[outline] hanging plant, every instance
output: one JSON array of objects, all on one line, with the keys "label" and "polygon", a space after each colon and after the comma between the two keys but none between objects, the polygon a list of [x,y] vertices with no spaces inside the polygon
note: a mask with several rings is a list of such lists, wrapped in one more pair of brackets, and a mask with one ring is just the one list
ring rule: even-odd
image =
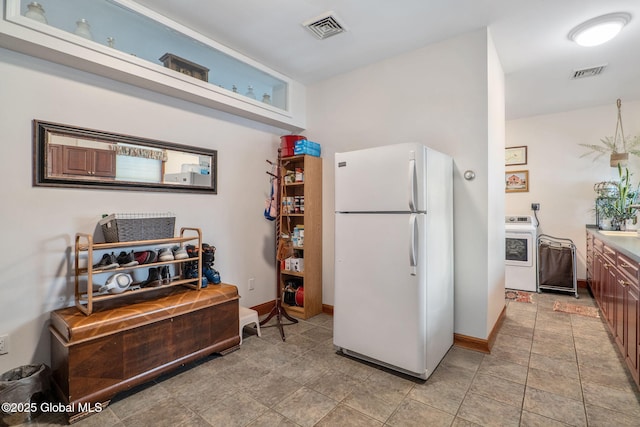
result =
[{"label": "hanging plant", "polygon": [[599,140],[603,145],[587,144],[578,144],[590,150],[579,157],[595,155],[594,161],[606,154],[610,155],[610,167],[626,166],[629,154],[640,157],[640,136],[630,137],[626,137],[624,134],[621,115],[621,100],[617,99],[616,103],[618,112],[615,132],[613,137],[606,137]]}]

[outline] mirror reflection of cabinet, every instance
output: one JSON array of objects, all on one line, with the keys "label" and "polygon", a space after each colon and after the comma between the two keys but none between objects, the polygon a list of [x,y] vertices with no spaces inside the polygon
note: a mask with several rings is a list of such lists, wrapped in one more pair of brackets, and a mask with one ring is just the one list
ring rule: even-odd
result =
[{"label": "mirror reflection of cabinet", "polygon": [[65,146],[61,146],[61,154],[60,159],[62,163],[61,167],[55,166],[52,169],[60,171],[64,175],[97,176],[104,178],[115,178],[116,174],[116,158],[115,151],[111,150],[102,150],[83,147]]},{"label": "mirror reflection of cabinet", "polygon": [[217,151],[131,136],[34,120],[34,186],[90,186],[94,188],[200,192],[217,193]]}]

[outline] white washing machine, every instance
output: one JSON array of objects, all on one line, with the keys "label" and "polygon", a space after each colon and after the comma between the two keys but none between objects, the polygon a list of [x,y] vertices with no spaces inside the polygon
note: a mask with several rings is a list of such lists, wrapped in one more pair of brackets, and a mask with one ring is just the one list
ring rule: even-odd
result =
[{"label": "white washing machine", "polygon": [[505,288],[535,292],[537,291],[536,280],[537,271],[536,264],[536,250],[537,228],[535,221],[531,216],[505,216]]}]

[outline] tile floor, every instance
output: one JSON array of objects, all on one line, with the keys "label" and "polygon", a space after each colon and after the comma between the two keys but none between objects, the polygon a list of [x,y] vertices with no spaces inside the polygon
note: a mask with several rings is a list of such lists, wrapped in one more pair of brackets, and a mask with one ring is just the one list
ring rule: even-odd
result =
[{"label": "tile floor", "polygon": [[[285,328],[287,340],[282,343],[276,328],[264,328],[262,339],[247,332],[241,349],[223,357],[211,357],[137,389],[135,394],[118,397],[101,413],[79,421],[77,426],[297,426],[640,426],[640,393],[628,375],[601,319],[552,311],[553,303],[557,300],[580,304],[595,305],[587,292],[582,289],[579,301],[567,294],[534,294],[534,303],[507,302],[507,316],[490,355],[453,347],[427,382],[408,379],[336,354],[332,345],[332,317],[324,314]],[[63,417],[44,414],[35,419],[33,425],[64,425]]]}]

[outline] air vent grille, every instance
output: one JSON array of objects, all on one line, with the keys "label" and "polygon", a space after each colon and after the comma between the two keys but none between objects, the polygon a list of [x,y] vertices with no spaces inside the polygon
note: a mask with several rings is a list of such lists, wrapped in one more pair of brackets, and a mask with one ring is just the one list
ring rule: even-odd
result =
[{"label": "air vent grille", "polygon": [[307,21],[301,24],[305,27],[318,39],[323,40],[332,36],[345,32],[346,28],[338,20],[338,19],[333,12],[327,12],[327,13]]},{"label": "air vent grille", "polygon": [[602,73],[608,64],[598,66],[592,67],[576,70],[573,71],[571,78],[573,79],[577,79],[596,76]]}]

